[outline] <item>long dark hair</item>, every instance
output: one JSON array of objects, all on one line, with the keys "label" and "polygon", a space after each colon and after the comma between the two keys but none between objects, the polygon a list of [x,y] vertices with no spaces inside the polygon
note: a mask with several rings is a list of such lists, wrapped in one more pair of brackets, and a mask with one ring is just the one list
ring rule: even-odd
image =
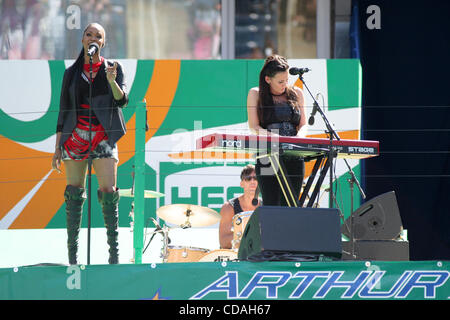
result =
[{"label": "long dark hair", "polygon": [[[266,82],[265,77],[273,77],[280,72],[284,72],[289,70],[289,66],[287,62],[287,59],[282,56],[278,55],[272,55],[267,57],[263,66],[260,72],[259,79],[259,98],[257,108],[259,120],[261,124],[263,120],[263,112],[264,106],[273,106],[274,104],[272,95],[270,91],[270,85]],[[298,108],[298,104],[297,95],[293,89],[294,88],[287,86],[286,91],[287,102],[292,106]]]},{"label": "long dark hair", "polygon": [[[85,51],[84,53],[84,48],[83,45],[78,56],[72,65],[67,69],[68,75],[68,79],[72,79],[75,72],[79,73],[83,70]],[[97,23],[89,23],[85,28],[83,31],[82,35],[84,36],[86,32],[86,31],[90,26],[94,24],[99,24]],[[62,88],[63,91],[67,90],[70,84],[70,81],[67,81],[64,87],[64,84]],[[106,37],[106,33],[105,31],[105,35]]]}]

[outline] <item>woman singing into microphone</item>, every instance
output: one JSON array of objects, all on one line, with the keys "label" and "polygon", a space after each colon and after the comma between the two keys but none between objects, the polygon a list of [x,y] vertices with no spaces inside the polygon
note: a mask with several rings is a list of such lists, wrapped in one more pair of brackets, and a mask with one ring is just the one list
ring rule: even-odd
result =
[{"label": "woman singing into microphone", "polygon": [[[259,76],[259,87],[250,89],[247,99],[248,122],[250,130],[257,135],[284,136],[293,136],[302,135],[301,129],[305,128],[306,120],[304,108],[304,99],[302,90],[297,87],[288,85],[288,77],[289,65],[284,57],[274,54],[266,59]],[[288,206],[271,163],[267,157],[256,159],[256,173],[264,204],[271,206]],[[304,162],[301,157],[281,154],[278,159],[285,164],[286,174],[292,186],[294,196],[298,200],[304,176]]]},{"label": "woman singing into microphone", "polygon": [[[107,234],[107,242],[109,246],[109,264],[118,264],[118,213],[119,193],[116,187],[118,156],[117,141],[125,134],[126,130],[122,109],[128,102],[128,98],[123,69],[120,63],[107,61],[100,55],[100,51],[105,45],[105,30],[99,23],[91,23],[84,30],[82,40],[82,49],[74,64],[65,71],[63,79],[60,101],[60,108],[56,130],[56,147],[51,166],[56,170],[60,171],[61,161],[64,161],[67,185],[64,194],[66,209],[68,255],[70,264],[77,264],[78,236],[80,229],[83,205],[86,198],[85,185],[88,164],[87,159],[90,154],[99,185],[98,198],[101,205]],[[90,68],[90,55],[92,55],[92,106],[89,98]],[[89,127],[91,127],[91,149],[89,149]]]}]

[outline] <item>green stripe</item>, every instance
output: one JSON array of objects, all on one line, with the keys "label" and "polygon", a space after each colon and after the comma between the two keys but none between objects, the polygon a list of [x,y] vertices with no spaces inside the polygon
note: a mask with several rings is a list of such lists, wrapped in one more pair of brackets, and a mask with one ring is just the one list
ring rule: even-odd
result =
[{"label": "green stripe", "polygon": [[362,69],[359,60],[355,59],[342,59],[337,60],[327,60],[327,74],[328,96],[328,104],[330,110],[336,110],[346,108],[353,108],[361,106],[362,86]]},{"label": "green stripe", "polygon": [[142,101],[146,93],[151,80],[154,68],[155,60],[138,60],[136,66],[136,72],[135,77],[132,84],[127,82],[129,93],[129,101],[128,106],[123,111],[124,117],[127,122],[134,114],[137,103]]},{"label": "green stripe", "polygon": [[22,121],[11,117],[5,113],[0,108],[0,134],[17,142],[31,143],[44,140],[55,133],[57,119],[58,117],[60,93],[61,92],[62,80],[65,69],[64,61],[48,61],[49,64],[51,84],[50,88],[51,92],[51,98],[48,110],[41,118],[31,121]]},{"label": "green stripe", "polygon": [[156,135],[165,135],[170,134],[177,129],[194,130],[194,121],[201,121],[202,128],[221,126],[247,121],[246,108],[246,90],[247,84],[246,61],[230,61],[226,60],[213,63],[205,63],[205,61],[190,61],[186,60],[181,62],[181,75],[173,102],[165,120]]}]

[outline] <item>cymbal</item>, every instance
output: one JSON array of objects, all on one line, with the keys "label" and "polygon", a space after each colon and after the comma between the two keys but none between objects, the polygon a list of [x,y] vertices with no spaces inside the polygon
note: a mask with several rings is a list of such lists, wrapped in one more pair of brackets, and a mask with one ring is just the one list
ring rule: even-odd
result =
[{"label": "cymbal", "polygon": [[[148,190],[144,190],[144,198],[157,198],[165,196],[163,195],[165,194],[154,191]],[[134,194],[131,193],[131,189],[119,189],[119,195],[123,197],[134,197]],[[135,190],[134,191],[135,193]]]},{"label": "cymbal", "polygon": [[220,219],[220,214],[214,210],[209,208],[191,204],[171,204],[158,208],[156,212],[159,217],[166,221],[180,226],[183,228],[196,227],[200,227],[209,226],[217,223]]}]

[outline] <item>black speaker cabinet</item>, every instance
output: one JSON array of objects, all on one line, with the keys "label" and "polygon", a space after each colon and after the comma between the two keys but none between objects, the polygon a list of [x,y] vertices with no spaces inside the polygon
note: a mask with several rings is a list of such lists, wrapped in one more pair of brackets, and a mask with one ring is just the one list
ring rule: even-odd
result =
[{"label": "black speaker cabinet", "polygon": [[389,261],[409,261],[409,241],[383,240],[356,240],[354,244],[354,256],[351,255],[351,242],[347,241],[342,242],[342,246],[343,250],[342,257],[343,260],[366,260]]},{"label": "black speaker cabinet", "polygon": [[[365,240],[394,240],[401,234],[402,228],[402,223],[396,198],[394,190],[380,195],[372,199],[365,203],[354,212],[353,217],[354,221],[353,222],[353,235],[354,239]],[[351,222],[350,218],[347,218],[342,226],[342,233],[350,238]]]},{"label": "black speaker cabinet", "polygon": [[287,261],[304,256],[310,258],[316,256],[323,256],[337,259],[341,258],[342,250],[340,223],[340,217],[337,209],[317,208],[299,208],[268,206],[263,206],[256,209],[249,220],[243,234],[238,253],[238,259],[243,260],[262,261],[266,260]]}]

